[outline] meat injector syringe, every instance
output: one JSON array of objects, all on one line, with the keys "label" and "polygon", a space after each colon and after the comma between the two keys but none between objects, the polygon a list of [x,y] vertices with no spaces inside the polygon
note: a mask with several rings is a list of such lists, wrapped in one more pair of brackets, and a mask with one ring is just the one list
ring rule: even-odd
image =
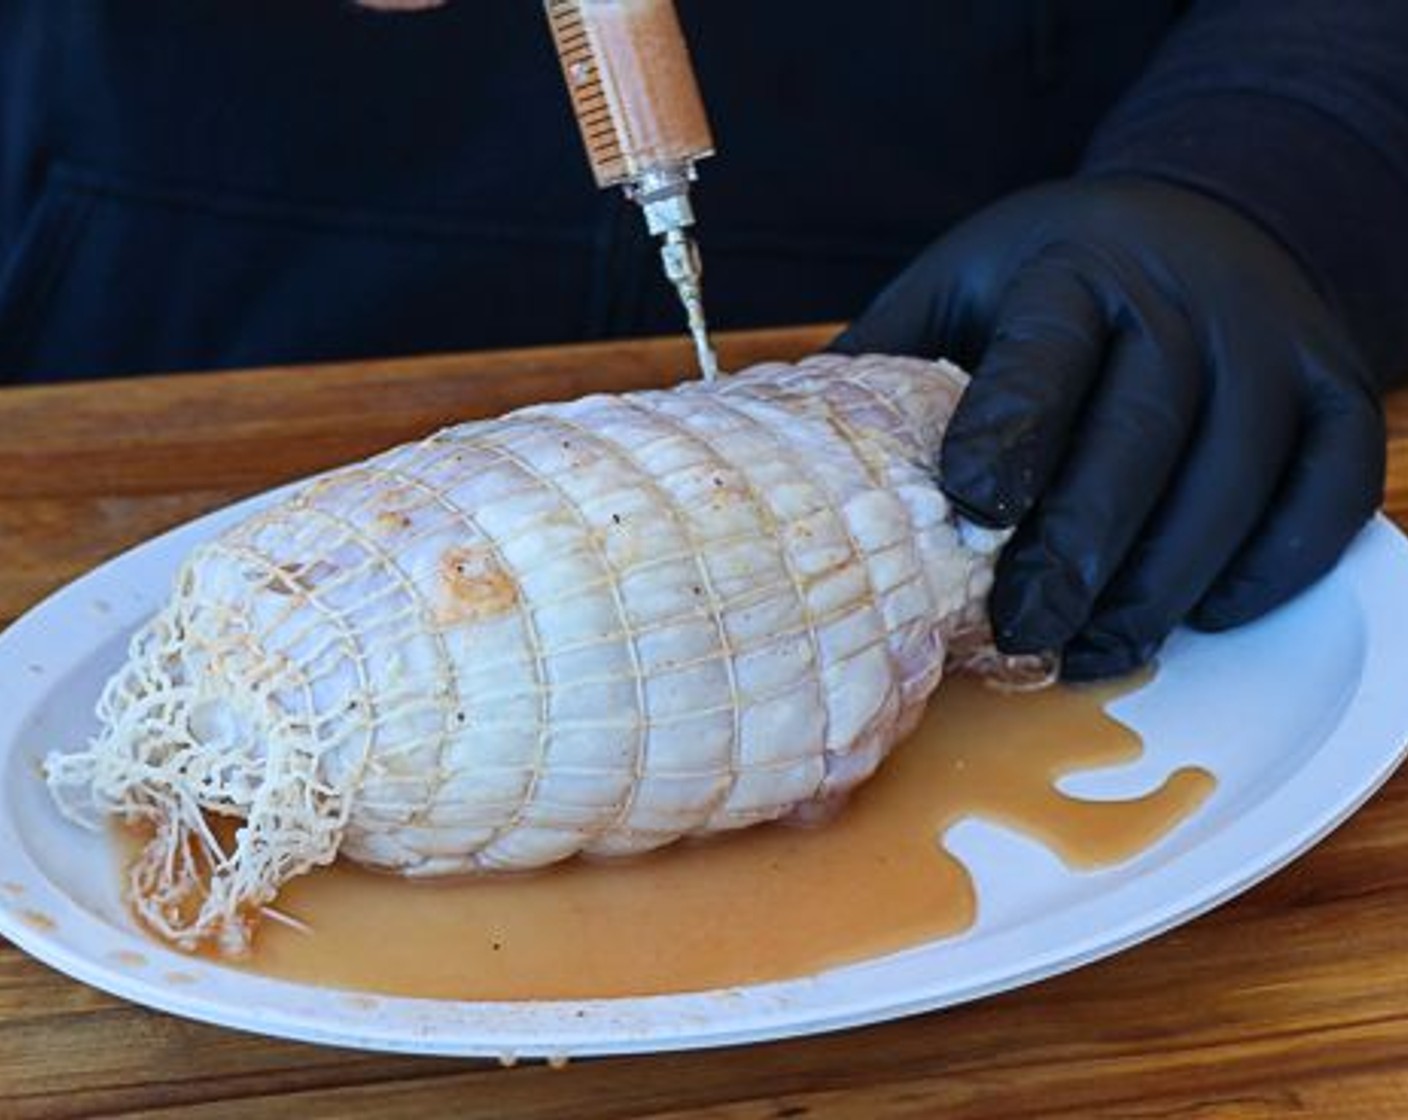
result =
[{"label": "meat injector syringe", "polygon": [[546,0],[546,10],[592,170],[599,187],[623,186],[628,197],[641,206],[650,234],[660,238],[664,270],[684,305],[703,377],[712,381],[718,373],[717,359],[710,341],[702,300],[702,262],[690,231],[695,221],[689,193],[697,162],[713,153],[713,139],[673,0]]}]

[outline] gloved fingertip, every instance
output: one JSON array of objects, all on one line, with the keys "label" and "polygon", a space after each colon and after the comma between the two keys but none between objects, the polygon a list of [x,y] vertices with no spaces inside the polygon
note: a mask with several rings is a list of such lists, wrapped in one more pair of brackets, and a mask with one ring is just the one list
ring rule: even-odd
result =
[{"label": "gloved fingertip", "polygon": [[944,494],[965,518],[985,528],[1010,529],[1017,525],[1030,510],[1032,503],[1026,496],[1003,484],[1000,479],[994,478],[966,484],[961,480],[954,482],[945,478],[941,485]]},{"label": "gloved fingertip", "polygon": [[1253,622],[1293,598],[1328,573],[1372,512],[1380,487],[1361,486],[1346,493],[1332,492],[1338,502],[1302,502],[1273,511],[1269,525],[1235,563],[1224,572],[1190,614],[1189,623],[1200,631],[1219,632]]},{"label": "gloved fingertip", "polygon": [[1061,675],[1063,680],[1074,683],[1094,681],[1128,674],[1148,664],[1154,657],[1160,645],[1159,641],[1131,640],[1123,637],[1096,632],[1079,636],[1067,645],[1062,652]]},{"label": "gloved fingertip", "polygon": [[945,486],[944,494],[963,519],[983,528],[990,529],[1008,529],[1016,520],[1004,517],[1005,504],[999,501],[995,502],[981,496],[975,497]]},{"label": "gloved fingertip", "polygon": [[1254,619],[1258,615],[1240,609],[1233,603],[1217,600],[1198,606],[1188,619],[1190,627],[1208,633],[1217,633],[1232,629]]},{"label": "gloved fingertip", "polygon": [[995,642],[1000,652],[1010,655],[1038,654],[1064,647],[1083,621],[1086,613],[1077,594],[1047,573],[1027,573],[1009,570],[1000,572],[989,601],[989,612]]},{"label": "gloved fingertip", "polygon": [[1010,528],[1016,525],[1034,506],[1033,474],[1019,462],[1004,461],[997,453],[992,441],[977,435],[946,442],[941,450],[939,475],[941,488],[950,501],[969,519],[989,528]]},{"label": "gloved fingertip", "polygon": [[1191,612],[1188,621],[1194,628],[1207,632],[1225,631],[1254,621],[1290,597],[1293,590],[1245,574],[1234,577],[1224,578]]},{"label": "gloved fingertip", "polygon": [[1038,622],[1034,625],[1024,623],[1013,625],[993,625],[993,641],[999,653],[1011,657],[1022,657],[1039,655],[1048,652],[1055,647],[1053,643],[1044,639],[1042,634],[1054,632],[1056,628],[1042,625]]}]

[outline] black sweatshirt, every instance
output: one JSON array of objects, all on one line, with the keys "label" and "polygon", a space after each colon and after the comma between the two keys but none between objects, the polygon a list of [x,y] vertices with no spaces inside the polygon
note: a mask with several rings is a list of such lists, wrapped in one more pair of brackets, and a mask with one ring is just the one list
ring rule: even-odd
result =
[{"label": "black sweatshirt", "polygon": [[1393,0],[1205,0],[1176,29],[1142,78],[1105,119],[1083,163],[1086,173],[1129,172],[1153,175],[1198,188],[1231,204],[1271,229],[1298,257],[1348,325],[1382,382],[1408,378],[1408,2]]},{"label": "black sweatshirt", "polygon": [[[680,315],[631,206],[592,187],[538,3],[527,0],[452,0],[443,10],[412,16],[369,13],[340,0],[0,0],[0,383],[556,341],[679,330]],[[1075,173],[1136,172],[1174,179],[1213,193],[1263,222],[1294,250],[1384,375],[1408,369],[1408,9],[1398,0],[1204,0],[1181,20],[1185,0],[867,0],[866,4],[743,0],[679,0],[721,151],[703,166],[698,196],[710,313],[718,329],[849,317],[924,244],[964,215],[1025,184]]]}]

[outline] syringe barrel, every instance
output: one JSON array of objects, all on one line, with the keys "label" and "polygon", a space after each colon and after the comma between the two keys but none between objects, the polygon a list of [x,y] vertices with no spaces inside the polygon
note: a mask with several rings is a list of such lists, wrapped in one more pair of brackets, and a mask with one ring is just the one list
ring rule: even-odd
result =
[{"label": "syringe barrel", "polygon": [[713,152],[713,140],[686,43],[673,0],[546,0],[547,13],[595,180],[602,187],[634,183],[652,170],[688,168]]}]

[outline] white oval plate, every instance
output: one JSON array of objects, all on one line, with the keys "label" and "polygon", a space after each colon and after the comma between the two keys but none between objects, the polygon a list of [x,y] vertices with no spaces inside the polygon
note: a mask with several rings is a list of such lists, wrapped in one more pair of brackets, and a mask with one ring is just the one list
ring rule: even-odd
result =
[{"label": "white oval plate", "polygon": [[1041,846],[993,826],[965,821],[949,832],[947,845],[975,874],[981,916],[969,933],[800,980],[688,995],[567,1002],[464,1002],[391,998],[319,988],[254,976],[167,950],[136,929],[119,899],[116,857],[105,837],[81,831],[56,814],[38,772],[47,752],[77,746],[96,728],[91,709],[102,684],[123,657],[128,635],[165,597],[175,568],[193,546],[273,497],[267,495],[205,517],[132,550],[50,597],[0,637],[0,932],[32,955],[83,982],[144,1005],[215,1024],[319,1043],[431,1054],[561,1057],[727,1045],[839,1029],[940,1008],[1026,984],[1107,956],[1205,912],[1285,865],[1346,819],[1401,763],[1408,734],[1408,544],[1383,518],[1367,528],[1332,574],[1298,600],[1257,624],[1217,637],[1179,632],[1169,644],[1154,682],[1113,706],[1113,713],[1145,736],[1147,754],[1133,765],[1073,777],[1062,784],[1072,794],[1107,798],[1142,793],[1179,765],[1202,765],[1218,776],[1218,788],[1195,816],[1138,858],[1113,870],[1071,873]]}]

